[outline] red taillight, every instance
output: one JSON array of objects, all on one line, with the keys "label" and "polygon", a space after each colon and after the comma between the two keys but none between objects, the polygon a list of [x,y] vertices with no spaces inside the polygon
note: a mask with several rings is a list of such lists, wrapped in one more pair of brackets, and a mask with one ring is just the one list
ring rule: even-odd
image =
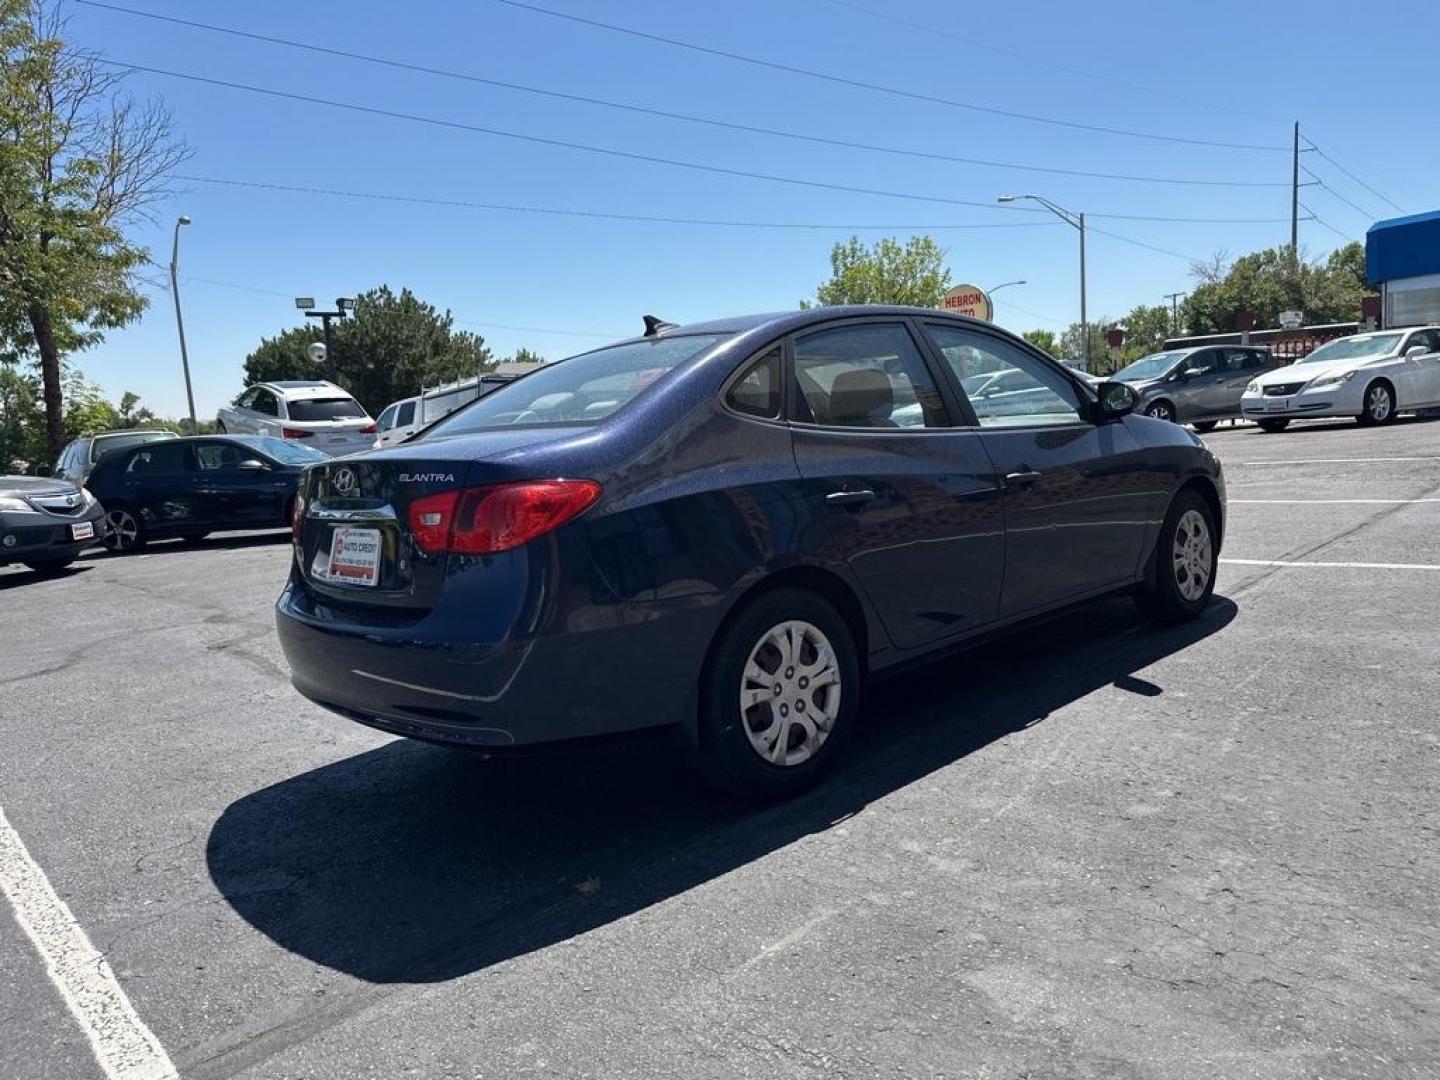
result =
[{"label": "red taillight", "polygon": [[371,423],[364,426],[359,429],[359,433],[364,434],[376,434],[378,429],[376,423]]},{"label": "red taillight", "polygon": [[292,535],[297,539],[301,537],[305,512],[305,501],[303,496],[297,494],[292,503],[292,510],[291,521]]},{"label": "red taillight", "polygon": [[563,524],[592,505],[601,496],[600,484],[586,480],[541,480],[494,486],[453,490],[419,498],[411,503],[408,516],[411,532],[417,547],[425,553],[491,554],[519,547]]},{"label": "red taillight", "polygon": [[285,427],[282,430],[282,437],[286,439],[304,439],[313,437],[314,432],[308,430]]}]

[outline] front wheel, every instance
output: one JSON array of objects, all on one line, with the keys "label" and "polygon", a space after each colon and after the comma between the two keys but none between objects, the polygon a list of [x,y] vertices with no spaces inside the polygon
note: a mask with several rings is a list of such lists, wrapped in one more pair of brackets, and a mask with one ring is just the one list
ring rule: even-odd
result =
[{"label": "front wheel", "polygon": [[1145,410],[1145,415],[1158,419],[1173,422],[1177,419],[1175,409],[1168,401],[1161,400],[1150,403]]},{"label": "front wheel", "polygon": [[108,511],[106,517],[107,527],[104,544],[110,551],[121,554],[137,551],[145,545],[146,541],[144,525],[136,513],[125,507],[115,507]]},{"label": "front wheel", "polygon": [[1270,433],[1274,433],[1282,431],[1286,429],[1290,423],[1290,419],[1263,419],[1256,422],[1263,431]]},{"label": "front wheel", "polygon": [[1185,489],[1175,497],[1162,525],[1148,578],[1136,597],[1142,610],[1156,622],[1171,623],[1196,618],[1207,605],[1213,592],[1218,562],[1218,538],[1214,515],[1208,502],[1197,491]]},{"label": "front wheel", "polygon": [[734,616],[716,638],[702,683],[699,707],[699,747],[702,770],[718,785],[749,798],[771,800],[793,796],[815,784],[837,757],[855,724],[859,706],[860,672],[852,633],[835,608],[814,592],[786,588],[762,595]]},{"label": "front wheel", "polygon": [[1395,403],[1394,392],[1388,383],[1378,380],[1366,388],[1363,403],[1363,408],[1357,419],[1362,426],[1373,426],[1387,423],[1395,419]]}]

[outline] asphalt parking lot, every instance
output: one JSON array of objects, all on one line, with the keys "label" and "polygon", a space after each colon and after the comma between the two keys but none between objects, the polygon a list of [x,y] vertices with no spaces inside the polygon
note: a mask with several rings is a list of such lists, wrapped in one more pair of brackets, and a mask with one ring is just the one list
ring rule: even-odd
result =
[{"label": "asphalt parking lot", "polygon": [[270,613],[290,556],[285,533],[155,546],[143,557],[91,557],[57,580],[0,568],[0,810],[0,873],[18,882],[16,840],[105,959],[128,1000],[67,1001],[48,974],[35,936],[74,941],[69,927],[23,927],[14,905],[0,904],[0,1078],[103,1078],[75,1012],[89,1010],[116,1040],[151,1031],[120,1076],[155,1076],[166,1054],[184,1078],[231,1077],[1436,1077],[1440,1064],[1440,422],[1407,420],[1383,429],[1312,423],[1275,436],[1241,425],[1205,437],[1225,462],[1231,509],[1216,600],[1198,623],[1159,632],[1117,599],[874,687],[854,754],[822,790],[784,806],[747,810],[701,790],[669,745],[654,741],[557,758],[487,762],[373,733],[309,705],[290,689]]}]

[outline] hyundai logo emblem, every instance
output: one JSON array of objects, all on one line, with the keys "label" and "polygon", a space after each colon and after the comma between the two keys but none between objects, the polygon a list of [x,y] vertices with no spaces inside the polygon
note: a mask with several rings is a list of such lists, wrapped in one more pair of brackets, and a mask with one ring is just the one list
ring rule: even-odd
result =
[{"label": "hyundai logo emblem", "polygon": [[337,493],[343,496],[351,494],[358,486],[358,479],[353,469],[345,467],[336,471],[332,478],[332,485]]}]

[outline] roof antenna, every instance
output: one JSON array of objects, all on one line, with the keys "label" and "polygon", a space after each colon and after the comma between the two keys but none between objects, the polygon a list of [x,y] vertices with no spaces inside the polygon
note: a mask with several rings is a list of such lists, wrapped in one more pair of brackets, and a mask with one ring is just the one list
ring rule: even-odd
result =
[{"label": "roof antenna", "polygon": [[645,327],[644,337],[657,337],[662,331],[678,328],[678,324],[665,321],[654,315],[643,315]]}]

